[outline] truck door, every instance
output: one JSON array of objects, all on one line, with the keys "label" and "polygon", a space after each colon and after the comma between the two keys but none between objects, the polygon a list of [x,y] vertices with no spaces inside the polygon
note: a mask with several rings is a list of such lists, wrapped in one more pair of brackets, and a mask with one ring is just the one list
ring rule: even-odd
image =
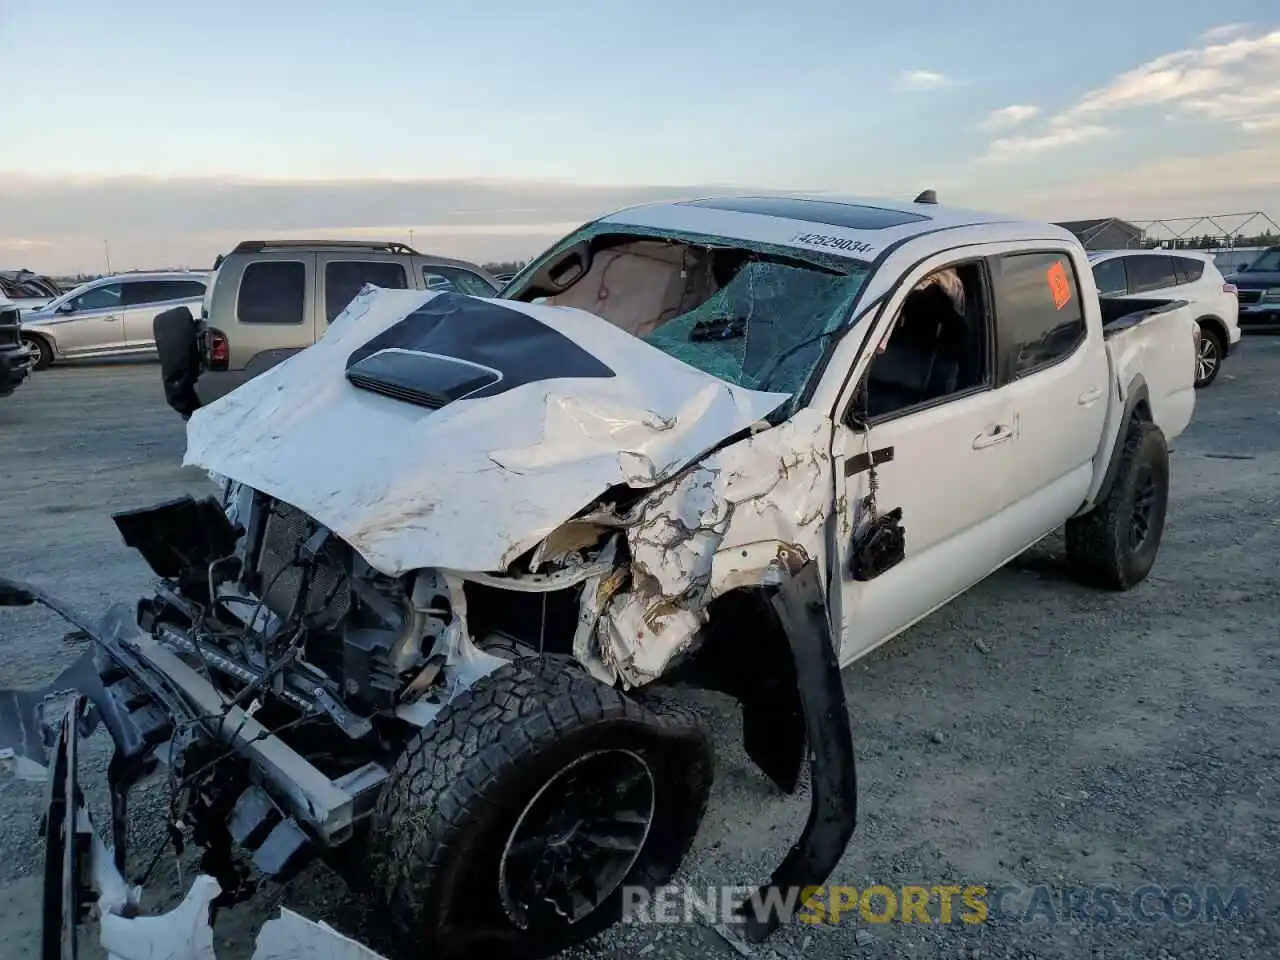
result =
[{"label": "truck door", "polygon": [[[1018,461],[1016,412],[1009,391],[997,384],[990,276],[985,258],[949,259],[943,254],[909,273],[883,310],[868,346],[873,353],[845,410],[835,436],[842,627],[840,662],[846,665],[884,642],[998,567],[1012,550],[1004,525],[1012,491],[1008,480]],[[904,546],[901,560],[878,573],[861,565],[866,523],[900,509]]]},{"label": "truck door", "polygon": [[[1011,500],[1021,506],[1017,514],[1026,523],[1020,534],[1028,544],[1057,528],[1083,504],[1093,477],[1093,464],[1106,417],[1112,376],[1101,329],[1100,314],[1091,273],[1064,248],[1004,253],[991,258],[997,333],[999,383],[1011,396],[1018,424],[1019,463],[1009,476]],[[1095,315],[1093,324],[1086,321],[1090,308]]]}]

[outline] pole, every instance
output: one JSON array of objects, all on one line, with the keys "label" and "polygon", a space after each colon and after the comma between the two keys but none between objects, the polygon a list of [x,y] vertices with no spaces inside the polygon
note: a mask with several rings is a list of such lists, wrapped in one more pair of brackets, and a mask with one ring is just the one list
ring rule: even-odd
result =
[{"label": "pole", "polygon": [[112,272],[109,250],[109,241],[105,239],[103,240],[104,248],[104,252],[106,263],[106,271],[109,276]]},{"label": "pole", "polygon": [[411,228],[408,232],[409,238],[409,245],[412,249],[413,245],[413,238],[414,232]]}]

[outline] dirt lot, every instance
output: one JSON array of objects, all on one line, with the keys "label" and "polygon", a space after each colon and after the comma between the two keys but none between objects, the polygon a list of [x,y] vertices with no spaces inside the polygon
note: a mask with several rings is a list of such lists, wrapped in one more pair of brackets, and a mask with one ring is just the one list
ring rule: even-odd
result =
[{"label": "dirt lot", "polygon": [[[1127,596],[1093,593],[1066,580],[1056,540],[1047,542],[850,671],[846,686],[859,762],[861,823],[832,884],[1046,886],[1059,898],[1068,886],[1112,885],[1127,916],[1126,894],[1145,884],[1249,888],[1252,916],[1214,923],[1057,921],[1002,919],[980,924],[794,924],[752,954],[761,957],[1274,957],[1280,955],[1280,786],[1280,688],[1280,339],[1249,338],[1216,384],[1201,394],[1194,424],[1175,445],[1173,498],[1163,550],[1149,582]],[[164,407],[154,365],[47,370],[0,404],[0,571],[48,586],[90,609],[135,596],[149,585],[147,569],[119,541],[108,512],[205,488],[204,478],[181,470],[182,423]],[[743,756],[734,706],[701,694],[696,701],[719,731],[720,769],[713,805],[682,877],[698,887],[758,882],[780,861],[808,813],[805,798],[781,798]],[[0,958],[36,956],[39,904],[37,817],[43,788],[0,778]],[[76,654],[56,619],[36,609],[0,610],[0,686],[31,685],[48,680]],[[736,957],[712,930],[696,923],[616,929],[578,957]],[[315,870],[287,892],[289,905],[353,931],[368,920],[338,882]],[[280,895],[269,893],[217,920],[218,950],[224,960],[249,956],[254,925],[273,912]],[[135,860],[146,859],[160,834],[158,793],[136,799]],[[176,870],[166,865],[149,887],[149,905],[168,904],[178,888]],[[1004,901],[1011,913],[1031,904],[1026,893]],[[91,759],[105,757],[99,734]]]}]

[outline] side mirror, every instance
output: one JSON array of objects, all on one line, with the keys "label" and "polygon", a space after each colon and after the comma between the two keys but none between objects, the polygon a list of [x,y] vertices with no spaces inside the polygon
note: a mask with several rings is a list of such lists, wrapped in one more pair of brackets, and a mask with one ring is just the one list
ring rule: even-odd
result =
[{"label": "side mirror", "polygon": [[64,302],[57,307],[55,312],[59,314],[69,314],[75,312],[75,305],[71,302]]}]

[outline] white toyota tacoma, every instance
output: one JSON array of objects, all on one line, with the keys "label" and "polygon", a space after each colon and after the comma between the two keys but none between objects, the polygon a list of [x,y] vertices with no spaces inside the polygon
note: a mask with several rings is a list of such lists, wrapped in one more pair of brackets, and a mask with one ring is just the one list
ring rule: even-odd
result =
[{"label": "white toyota tacoma", "polygon": [[[191,416],[185,461],[223,479],[221,495],[115,514],[115,524],[161,578],[154,595],[91,619],[31,583],[0,583],[5,604],[45,603],[95,642],[48,690],[80,690],[51,753],[30,731],[58,725],[38,691],[4,694],[2,745],[52,776],[49,885],[73,919],[90,876],[116,956],[160,956],[189,923],[320,856],[382,904],[393,950],[416,956],[547,956],[620,919],[624,885],[659,885],[675,871],[701,822],[712,781],[709,737],[663,690],[679,679],[727,690],[742,702],[746,752],[786,792],[809,764],[812,813],[791,853],[742,909],[744,937],[758,941],[777,925],[784,893],[825,882],[855,829],[854,754],[839,672],[1065,524],[1069,559],[1088,582],[1121,591],[1141,583],[1156,561],[1169,499],[1169,443],[1192,417],[1198,329],[1184,303],[1100,302],[1085,250],[1057,226],[942,207],[925,195],[913,203],[745,197],[663,203],[627,209],[587,224],[521,271],[498,299],[366,287],[317,343]],[[207,875],[172,921],[130,919],[136,891],[123,884],[125,794],[160,761],[168,767],[172,832],[205,847]],[[112,847],[97,844],[92,868],[68,869],[89,820],[75,799],[75,741],[97,719],[114,737]]]}]

